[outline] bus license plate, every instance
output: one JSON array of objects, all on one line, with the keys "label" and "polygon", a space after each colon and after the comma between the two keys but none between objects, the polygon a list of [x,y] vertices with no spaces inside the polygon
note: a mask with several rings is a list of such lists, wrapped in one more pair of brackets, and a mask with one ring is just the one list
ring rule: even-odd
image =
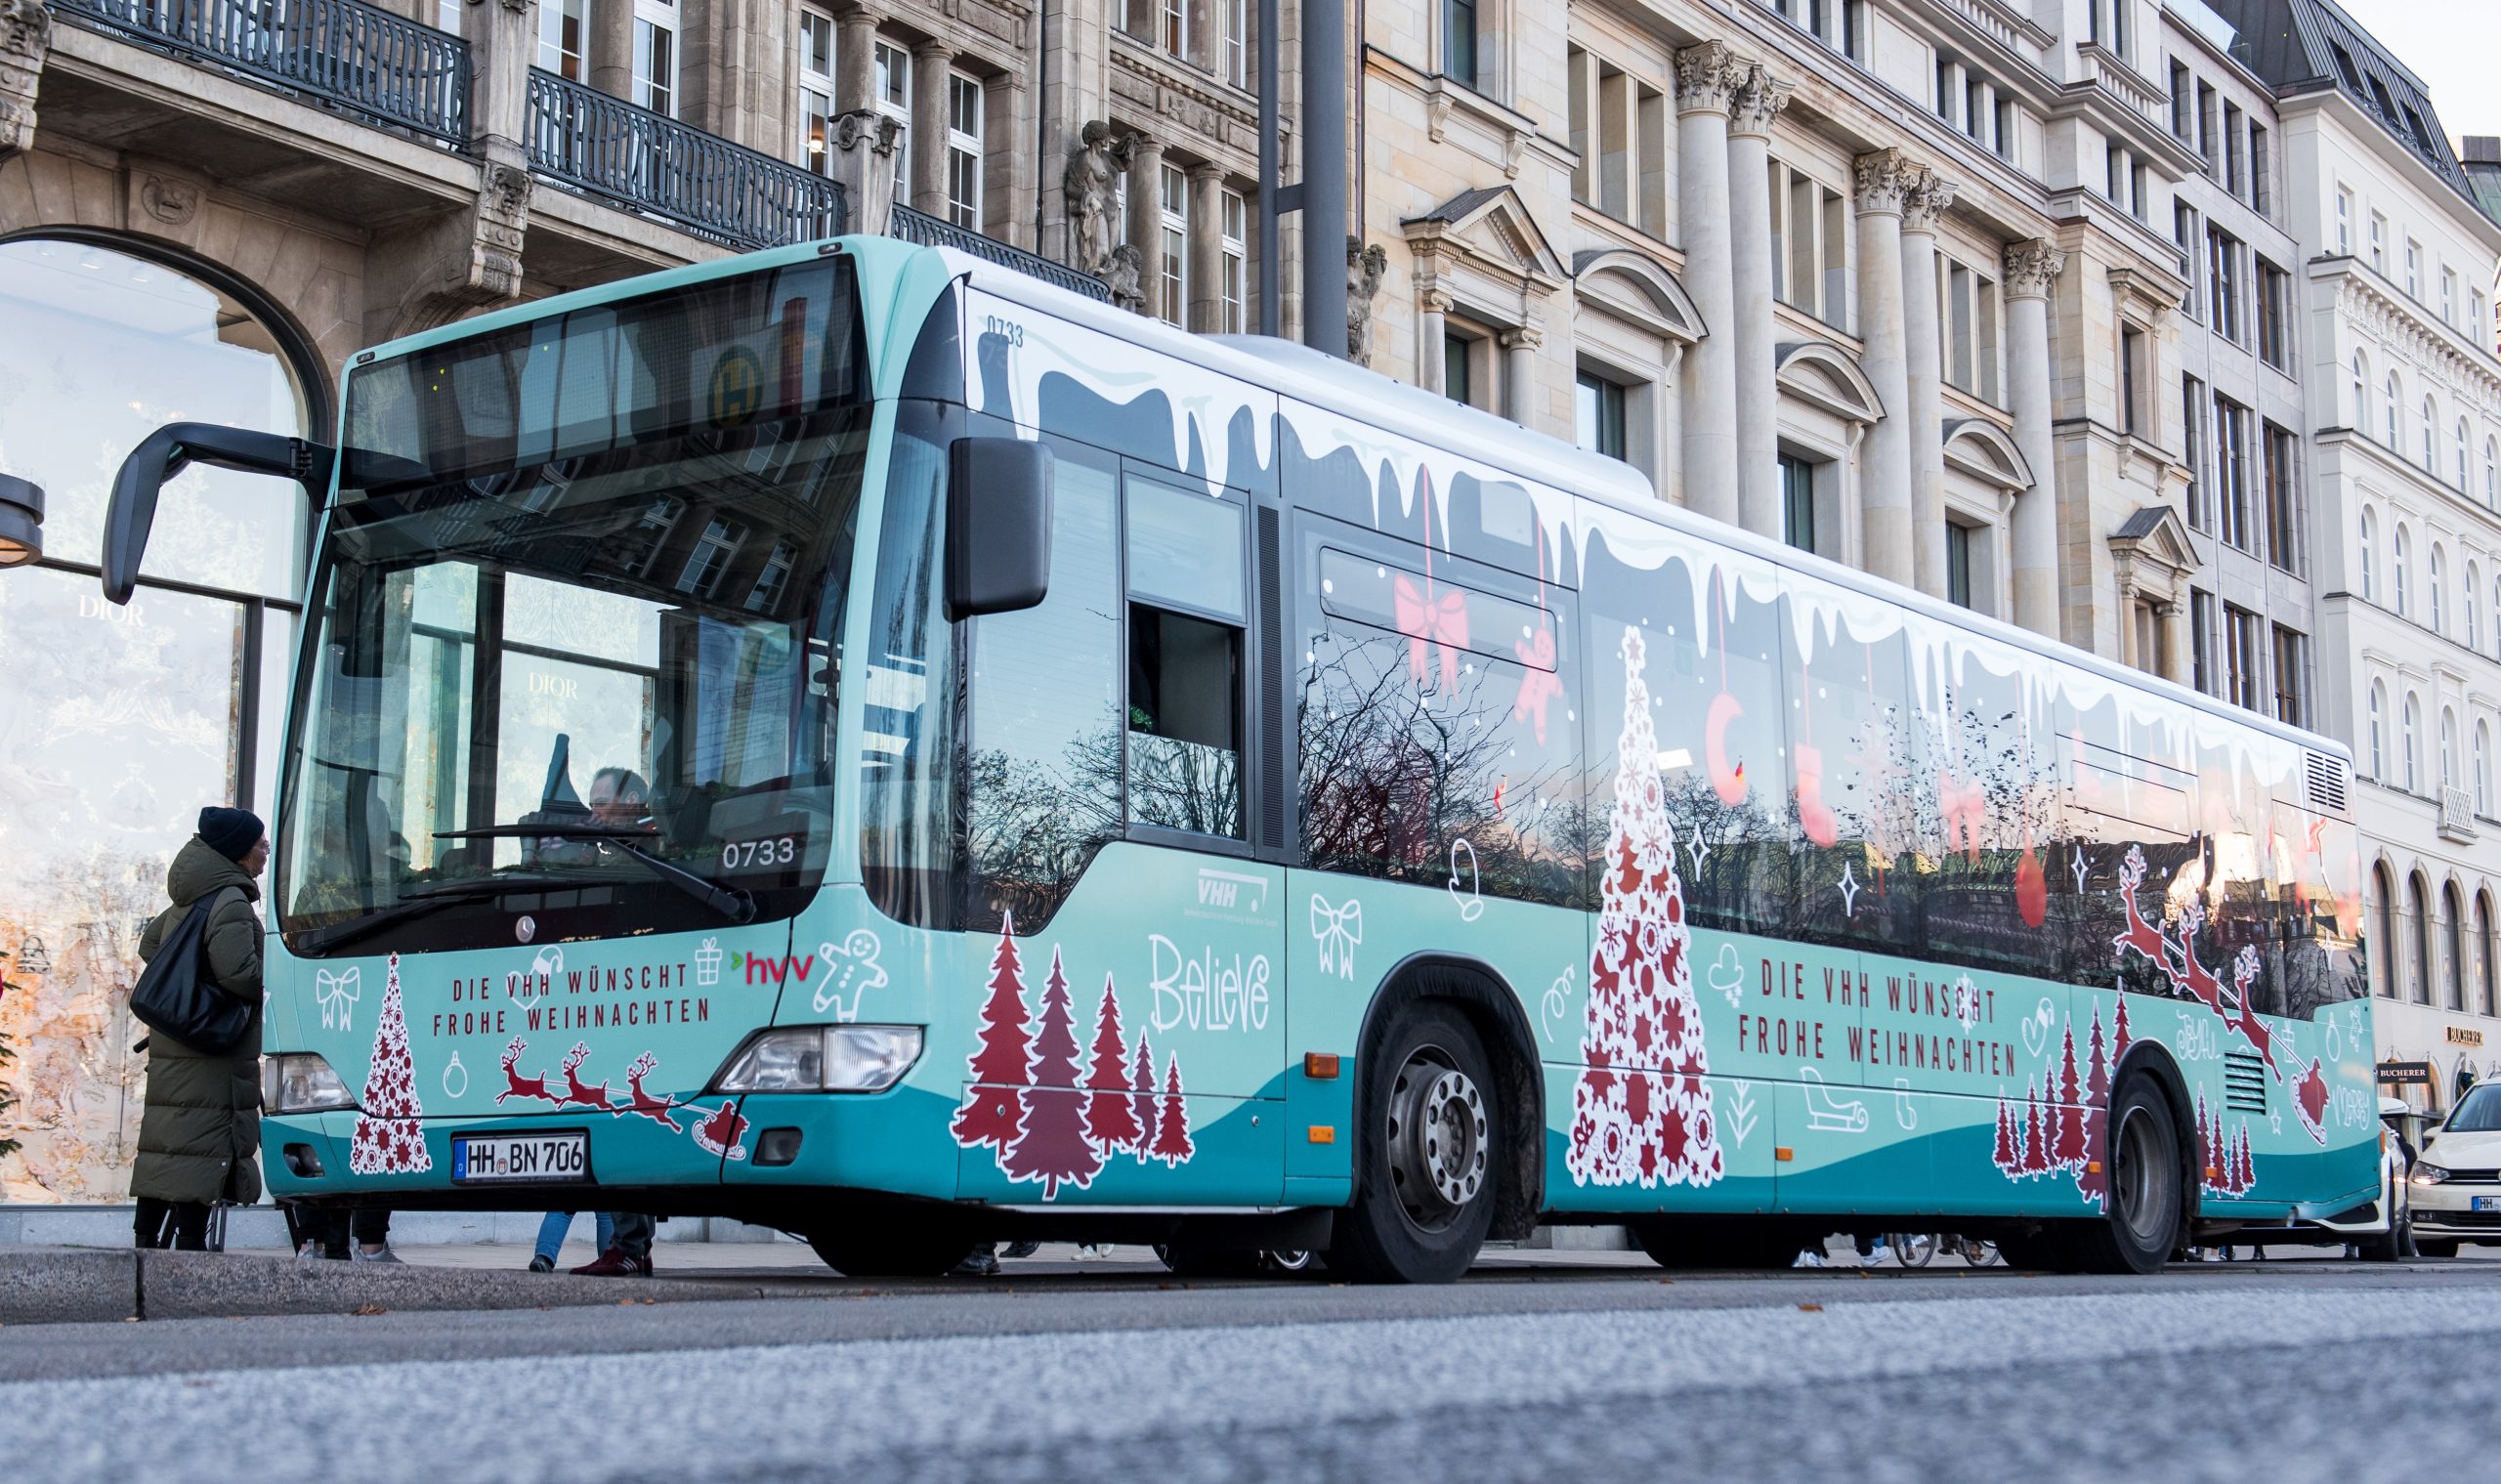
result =
[{"label": "bus license plate", "polygon": [[453,1182],[457,1183],[499,1182],[503,1181],[553,1183],[588,1181],[586,1131],[564,1132],[456,1136],[451,1141]]}]

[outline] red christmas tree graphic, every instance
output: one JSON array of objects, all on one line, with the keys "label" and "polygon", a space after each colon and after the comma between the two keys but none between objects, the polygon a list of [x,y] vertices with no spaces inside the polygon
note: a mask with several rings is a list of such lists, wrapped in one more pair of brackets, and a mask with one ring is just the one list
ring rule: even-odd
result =
[{"label": "red christmas tree graphic", "polygon": [[2047,1172],[2052,1166],[2049,1155],[2050,1130],[2037,1088],[2027,1082],[2027,1110],[2022,1166],[2025,1175],[2036,1175]]},{"label": "red christmas tree graphic", "polygon": [[2210,1189],[2220,1189],[2222,1174],[2219,1163],[2219,1127],[2212,1117],[2208,1103],[2201,1091],[2197,1104],[2196,1159],[2201,1175],[2201,1184]]},{"label": "red christmas tree graphic", "polygon": [[2018,1171],[2020,1157],[2014,1124],[2007,1099],[2001,1097],[1998,1102],[1996,1137],[1992,1157],[1993,1165],[2011,1177]]},{"label": "red christmas tree graphic", "polygon": [[2103,1203],[2108,1187],[2106,1170],[2096,1167],[2101,1162],[2106,1114],[2098,1107],[2083,1114],[2086,1160],[2076,1166],[2076,1182],[2079,1194],[2098,1207]]},{"label": "red christmas tree graphic", "polygon": [[370,1068],[352,1135],[350,1168],[357,1174],[423,1173],[432,1168],[421,1124],[422,1108],[414,1087],[413,1068],[403,1003],[398,954],[388,958],[386,988],[371,1052]]},{"label": "red christmas tree graphic", "polygon": [[2249,1131],[2244,1123],[2238,1149],[2238,1188],[2243,1194],[2255,1188],[2256,1182]]},{"label": "red christmas tree graphic", "polygon": [[1142,1032],[1134,1055],[1130,1104],[1138,1133],[1131,1147],[1142,1165],[1153,1158],[1153,1149],[1158,1137],[1158,1113],[1153,1056],[1147,1036]]},{"label": "red christmas tree graphic", "polygon": [[1021,966],[1009,915],[1004,919],[989,984],[990,996],[982,1010],[976,1049],[968,1058],[971,1086],[952,1123],[953,1135],[965,1147],[989,1146],[1002,1151],[1018,1138],[1024,1114],[1022,1099],[998,1094],[995,1087],[1024,1085],[1029,1055]]},{"label": "red christmas tree graphic", "polygon": [[2081,1100],[2084,1092],[2077,1072],[2071,1022],[2063,1037],[2062,1060],[2058,1087],[2059,1102],[2053,1153],[2054,1162],[2061,1167],[2080,1170],[2087,1158],[2087,1142]]},{"label": "red christmas tree graphic", "polygon": [[1054,1199],[1062,1183],[1085,1188],[1103,1163],[1085,1124],[1088,1094],[1079,1083],[1079,1045],[1073,1033],[1072,998],[1056,953],[1042,992],[1039,1025],[1033,1041],[1027,1087],[1023,1094],[1022,1129],[1003,1152],[999,1166],[1013,1179],[1042,1181],[1044,1201]]},{"label": "red christmas tree graphic", "polygon": [[1144,1131],[1131,1101],[1117,997],[1112,978],[1107,976],[1101,999],[1087,1084],[1090,1091],[1086,1114],[1089,1130],[1106,1159],[1116,1151],[1140,1149]]},{"label": "red christmas tree graphic", "polygon": [[2114,1069],[2123,1059],[2132,1039],[2128,1024],[2126,1001],[2123,996],[2117,1002],[2113,1031],[2113,1039],[2110,1051],[2110,1063]]},{"label": "red christmas tree graphic", "polygon": [[1167,1058],[1165,1089],[1158,1120],[1158,1126],[1152,1153],[1168,1166],[1175,1166],[1190,1160],[1196,1150],[1190,1134],[1183,1095],[1183,1087],[1176,1057]]},{"label": "red christmas tree graphic", "polygon": [[1687,950],[1689,939],[1644,676],[1645,645],[1637,629],[1628,627],[1621,642],[1626,681],[1624,724],[1619,741],[1609,846],[1582,1046],[1583,1072],[1576,1086],[1566,1166],[1583,1185],[1707,1185],[1720,1178],[1724,1164],[1714,1126],[1706,1051]]},{"label": "red christmas tree graphic", "polygon": [[2087,1101],[2096,1108],[2106,1106],[2109,1089],[2108,1067],[2105,1058],[2102,1029],[2097,1005],[2091,1023],[2089,1048],[2090,1053],[2086,1091]]}]

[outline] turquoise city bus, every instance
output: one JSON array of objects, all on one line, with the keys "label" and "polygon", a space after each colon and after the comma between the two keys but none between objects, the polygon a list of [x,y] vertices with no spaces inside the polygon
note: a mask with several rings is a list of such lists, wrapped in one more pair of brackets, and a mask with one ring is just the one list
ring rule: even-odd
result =
[{"label": "turquoise city bus", "polygon": [[163,478],[197,459],[296,477],[322,512],[274,830],[264,1164],[277,1198],[403,1208],[610,1208],[733,1216],[798,1234],[848,1274],[936,1273],[994,1238],[1152,1241],[1208,1263],[1239,1249],[1308,1247],[1359,1281],[1445,1281],[1536,1224],[1625,1224],[1665,1264],[1773,1265],[1835,1230],[1957,1229],[2045,1267],[2146,1272],[2184,1244],[2243,1225],[2384,1224],[2349,757],[2336,743],[1675,509],[1632,469],[1293,345],[1182,333],[967,254],[848,237],[667,272],[487,316],[355,356],[335,446],[178,425],[135,452],[115,489],[106,581],[126,591]]}]

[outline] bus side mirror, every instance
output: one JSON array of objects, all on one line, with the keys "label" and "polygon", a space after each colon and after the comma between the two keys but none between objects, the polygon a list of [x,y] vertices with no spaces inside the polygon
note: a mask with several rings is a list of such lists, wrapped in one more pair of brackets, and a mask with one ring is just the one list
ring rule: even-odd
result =
[{"label": "bus side mirror", "polygon": [[102,582],[107,600],[126,605],[133,591],[150,530],[161,487],[193,463],[290,478],[301,484],[317,510],[326,495],[336,454],[327,446],[281,435],[197,423],[177,423],[158,428],[125,459],[114,479],[104,537]]},{"label": "bus side mirror", "polygon": [[1046,595],[1050,563],[1053,459],[1047,445],[1016,438],[971,437],[955,440],[951,446],[947,515],[945,611],[949,621],[1037,607]]}]

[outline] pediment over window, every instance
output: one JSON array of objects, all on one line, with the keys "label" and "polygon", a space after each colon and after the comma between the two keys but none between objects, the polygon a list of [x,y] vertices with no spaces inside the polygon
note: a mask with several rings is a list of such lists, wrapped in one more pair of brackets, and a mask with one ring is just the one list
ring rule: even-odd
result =
[{"label": "pediment over window", "polygon": [[2199,565],[2184,523],[2175,508],[2167,506],[2144,506],[2134,511],[2108,541],[2113,552],[2128,558],[2141,567],[2149,567],[2183,577],[2193,572]]},{"label": "pediment over window", "polygon": [[1512,187],[1503,186],[1470,190],[1417,217],[1402,221],[1405,238],[1422,260],[1437,261],[1437,271],[1469,270],[1507,281],[1521,291],[1550,291],[1572,276]]},{"label": "pediment over window", "polygon": [[1615,312],[1642,321],[1654,330],[1689,344],[1706,337],[1710,331],[1679,280],[1662,264],[1645,254],[1623,248],[1584,250],[1575,256],[1572,272],[1579,292]]},{"label": "pediment over window", "polygon": [[1996,423],[1980,418],[1947,419],[1943,429],[1944,456],[1947,466],[2010,492],[2029,489],[2035,483],[2035,477],[2011,435]]},{"label": "pediment over window", "polygon": [[1881,420],[1886,412],[1871,381],[1844,349],[1826,340],[1780,343],[1775,356],[1776,380],[1781,390],[1852,422],[1863,424]]}]

